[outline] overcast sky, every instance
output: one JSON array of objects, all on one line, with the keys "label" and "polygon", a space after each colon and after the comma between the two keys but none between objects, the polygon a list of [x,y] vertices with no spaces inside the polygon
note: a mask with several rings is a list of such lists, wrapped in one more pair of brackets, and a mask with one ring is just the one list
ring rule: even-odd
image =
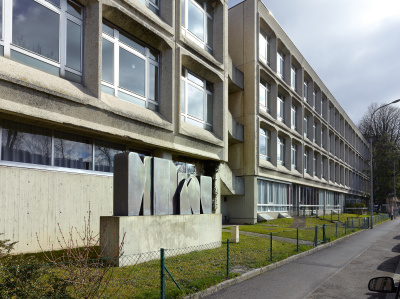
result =
[{"label": "overcast sky", "polygon": [[[267,8],[272,14],[330,91],[356,125],[371,103],[387,103],[400,98],[400,0],[262,0]],[[229,8],[241,2],[241,0],[229,0]]]}]

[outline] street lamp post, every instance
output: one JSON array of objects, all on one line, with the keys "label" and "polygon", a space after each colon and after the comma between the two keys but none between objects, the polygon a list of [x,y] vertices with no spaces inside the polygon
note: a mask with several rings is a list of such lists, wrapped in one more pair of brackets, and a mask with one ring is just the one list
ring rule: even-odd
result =
[{"label": "street lamp post", "polygon": [[373,229],[373,176],[372,149],[372,137],[373,139],[372,132],[372,120],[374,115],[378,110],[382,108],[398,102],[400,101],[400,99],[397,99],[397,100],[381,106],[374,110],[372,114],[371,113],[370,123],[371,127],[370,144],[370,164],[371,178],[371,182],[370,193],[371,191],[370,198],[370,228]]}]

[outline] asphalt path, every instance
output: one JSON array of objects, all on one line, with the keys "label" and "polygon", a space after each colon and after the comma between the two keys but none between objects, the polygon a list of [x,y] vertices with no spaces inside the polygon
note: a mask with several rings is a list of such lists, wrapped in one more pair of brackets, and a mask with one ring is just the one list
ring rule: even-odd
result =
[{"label": "asphalt path", "polygon": [[207,297],[208,299],[217,298],[299,298],[386,298],[386,294],[380,294],[368,291],[367,285],[371,278],[379,276],[394,276],[399,261],[400,247],[400,216],[396,219],[376,226],[371,230],[365,230],[331,246],[264,273],[258,276],[229,287]]}]

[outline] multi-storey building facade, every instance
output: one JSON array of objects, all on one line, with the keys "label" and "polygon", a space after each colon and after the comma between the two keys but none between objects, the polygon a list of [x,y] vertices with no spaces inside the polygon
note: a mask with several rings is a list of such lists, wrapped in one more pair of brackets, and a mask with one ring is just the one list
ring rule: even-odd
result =
[{"label": "multi-storey building facade", "polygon": [[[303,209],[310,210],[337,210],[342,208],[345,199],[366,197],[368,189],[368,178],[364,171],[367,167],[368,144],[354,124],[261,1],[257,0],[247,0],[229,9],[229,52],[233,62],[244,75],[244,90],[229,94],[229,107],[234,119],[244,125],[244,143],[234,144],[229,147],[229,158],[228,165],[235,175],[245,178],[245,196],[226,197],[222,204],[222,211],[226,219],[236,223],[255,223],[259,215],[277,217],[279,213],[290,212],[298,213]],[[240,103],[230,103],[239,99]]]},{"label": "multi-storey building facade", "polygon": [[[228,160],[228,38],[228,1],[188,0],[97,1],[87,0],[0,0],[0,133],[1,139],[0,182],[0,233],[4,233],[4,237],[18,242],[16,250],[22,252],[38,250],[36,232],[42,245],[56,244],[57,223],[64,232],[72,226],[79,226],[87,214],[90,202],[92,227],[96,230],[99,226],[99,216],[112,215],[112,175],[114,154],[125,151],[133,151],[143,155],[171,159],[184,171],[201,173],[204,161],[223,162]],[[214,212],[219,213],[220,182],[217,175]]]}]

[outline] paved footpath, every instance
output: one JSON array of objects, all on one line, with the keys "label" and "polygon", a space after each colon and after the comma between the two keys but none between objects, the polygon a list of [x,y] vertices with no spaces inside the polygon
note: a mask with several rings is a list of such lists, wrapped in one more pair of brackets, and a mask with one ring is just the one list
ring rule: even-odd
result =
[{"label": "paved footpath", "polygon": [[396,269],[399,263],[400,243],[400,216],[397,219],[375,226],[373,230],[365,230],[331,246],[264,273],[260,275],[222,290],[206,298],[288,298],[386,298],[386,295],[368,291],[367,284],[371,278],[379,276],[389,276],[394,277]]}]

